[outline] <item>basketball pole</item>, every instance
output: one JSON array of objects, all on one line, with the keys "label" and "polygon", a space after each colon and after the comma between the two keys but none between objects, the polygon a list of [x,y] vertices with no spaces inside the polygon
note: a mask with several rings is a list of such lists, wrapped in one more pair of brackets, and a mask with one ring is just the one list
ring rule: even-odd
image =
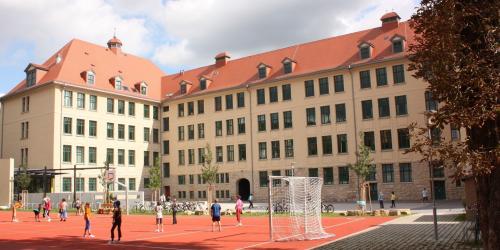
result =
[{"label": "basketball pole", "polygon": [[270,241],[273,241],[273,235],[272,218],[272,214],[271,197],[271,190],[272,180],[272,176],[268,176],[268,203],[269,221],[269,231]]}]

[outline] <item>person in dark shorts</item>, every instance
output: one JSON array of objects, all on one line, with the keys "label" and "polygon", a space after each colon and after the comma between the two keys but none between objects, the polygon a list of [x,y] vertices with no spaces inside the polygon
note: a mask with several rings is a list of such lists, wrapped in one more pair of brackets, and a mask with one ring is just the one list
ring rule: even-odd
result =
[{"label": "person in dark shorts", "polygon": [[176,216],[177,212],[177,203],[176,198],[173,198],[172,203],[172,212],[173,220],[173,224],[177,224],[177,220]]},{"label": "person in dark shorts", "polygon": [[39,203],[38,207],[33,210],[35,216],[35,220],[36,222],[40,222],[40,212],[42,209],[42,205],[40,204]]},{"label": "person in dark shorts", "polygon": [[221,224],[220,220],[221,214],[221,207],[219,203],[218,205],[218,199],[215,199],[214,202],[211,207],[210,211],[212,219],[212,233],[214,230],[214,226],[216,222],[218,225],[219,232],[221,232]]},{"label": "person in dark shorts", "polygon": [[114,231],[118,226],[118,240],[115,242],[120,242],[122,236],[121,229],[122,219],[121,214],[120,201],[118,200],[114,202],[114,206],[115,205],[113,212],[113,222],[111,230],[111,240],[108,242],[111,244],[115,243],[114,238]]}]

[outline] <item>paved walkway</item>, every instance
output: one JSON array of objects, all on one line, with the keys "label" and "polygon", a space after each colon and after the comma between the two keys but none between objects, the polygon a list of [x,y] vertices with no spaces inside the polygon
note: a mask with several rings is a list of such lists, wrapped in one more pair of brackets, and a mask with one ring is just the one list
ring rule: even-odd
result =
[{"label": "paved walkway", "polygon": [[442,249],[446,250],[457,249],[480,249],[462,243],[464,223],[454,221],[457,214],[446,213],[438,216],[438,223],[439,241],[434,241],[434,230],[432,214],[418,214],[402,217],[384,224],[371,230],[367,231],[342,239],[336,241],[316,249],[372,249],[376,250],[399,249]]}]

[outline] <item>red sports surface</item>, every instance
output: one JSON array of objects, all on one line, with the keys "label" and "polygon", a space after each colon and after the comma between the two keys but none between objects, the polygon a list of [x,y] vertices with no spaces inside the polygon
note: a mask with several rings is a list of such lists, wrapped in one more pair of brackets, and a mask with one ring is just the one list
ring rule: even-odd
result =
[{"label": "red sports surface", "polygon": [[154,215],[123,215],[122,230],[122,241],[118,244],[108,245],[112,220],[111,215],[92,215],[91,229],[96,238],[83,238],[85,222],[82,216],[77,216],[72,213],[66,222],[60,222],[57,213],[51,214],[52,222],[48,222],[40,216],[43,222],[35,222],[33,213],[17,211],[18,223],[11,223],[11,212],[0,212],[0,249],[104,249],[271,249],[310,249],[378,225],[392,219],[388,217],[323,217],[323,225],[327,233],[335,233],[335,237],[320,240],[283,242],[269,242],[269,233],[268,216],[242,216],[243,226],[237,228],[235,216],[225,216],[221,217],[222,232],[212,232],[211,219],[207,216],[178,216],[178,225],[171,225],[172,217],[168,215],[164,216],[164,233],[154,232],[156,228]]}]

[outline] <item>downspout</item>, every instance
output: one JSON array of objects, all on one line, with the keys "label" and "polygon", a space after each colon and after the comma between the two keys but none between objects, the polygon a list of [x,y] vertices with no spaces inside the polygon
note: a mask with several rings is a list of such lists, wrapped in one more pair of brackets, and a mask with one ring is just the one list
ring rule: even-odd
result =
[{"label": "downspout", "polygon": [[249,193],[253,193],[254,191],[254,174],[253,151],[254,153],[253,146],[253,125],[252,116],[253,118],[252,109],[252,100],[251,93],[249,89],[249,85],[247,83],[246,88],[246,90],[248,94],[249,98],[249,109],[250,107],[249,113],[250,113],[249,117],[249,121],[250,127],[249,125],[250,141],[250,154],[251,174],[251,192]]},{"label": "downspout", "polygon": [[[61,90],[60,107],[60,116],[59,125],[60,129],[59,136],[59,152],[60,150],[59,159],[59,173],[61,173],[62,163],[62,156],[63,154],[61,146],[62,146],[63,126],[60,126],[62,121],[64,125],[62,111],[63,113],[64,97],[64,92],[66,85],[66,84],[61,85],[63,86]],[[59,174],[60,191],[61,193],[62,191],[62,174]],[[53,188],[52,186],[51,190]],[[75,181],[77,180],[72,180]]]},{"label": "downspout", "polygon": [[[350,73],[351,89],[352,102],[353,112],[354,129],[355,135],[354,133],[355,151],[356,161],[360,160],[359,159],[358,152],[358,133],[357,122],[356,109],[356,105],[354,93],[354,85],[353,74],[352,70],[353,66],[352,65],[348,65],[349,75]],[[360,195],[360,185],[359,183],[360,181],[358,176],[357,181],[358,196],[357,200],[360,200],[361,196]]]}]

